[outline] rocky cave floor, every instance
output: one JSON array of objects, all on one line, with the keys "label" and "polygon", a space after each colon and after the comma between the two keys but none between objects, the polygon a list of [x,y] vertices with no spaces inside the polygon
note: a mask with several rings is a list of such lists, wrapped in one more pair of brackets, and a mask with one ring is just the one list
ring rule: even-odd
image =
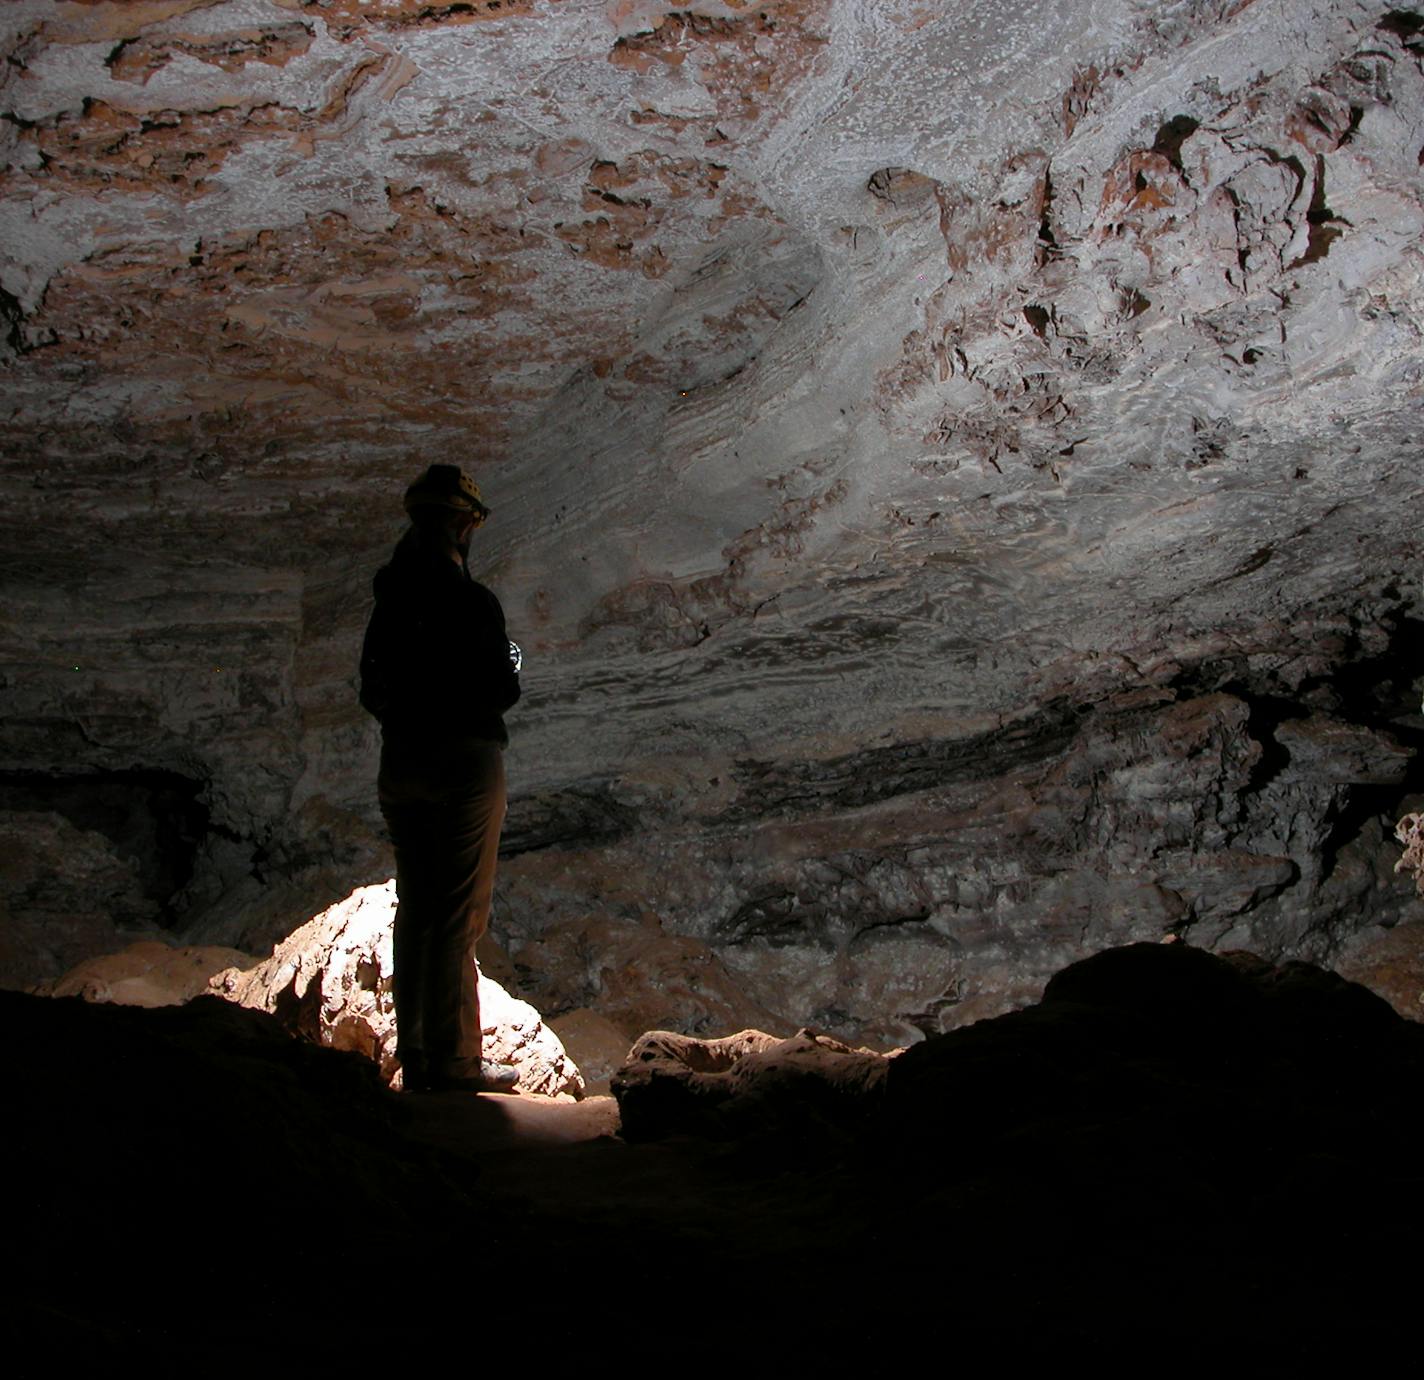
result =
[{"label": "rocky cave floor", "polygon": [[293,1039],[269,1016],[209,997],[152,1011],[0,992],[4,1047],[21,1054],[11,1075],[7,1331],[34,1353],[81,1363],[246,1364],[504,1351],[555,1366],[656,1357],[694,1372],[734,1358],[802,1363],[1046,1353],[1163,1370],[1196,1356],[1314,1363],[1336,1349],[1368,1364],[1410,1333],[1418,1299],[1417,1213],[1424,1032],[1370,992],[1315,967],[1142,943],[1106,952],[1063,969],[1038,1005],[930,1039],[895,1058],[870,1092],[782,1067],[719,1102],[683,1086],[662,1097],[614,1101],[391,1094],[366,1059]]}]

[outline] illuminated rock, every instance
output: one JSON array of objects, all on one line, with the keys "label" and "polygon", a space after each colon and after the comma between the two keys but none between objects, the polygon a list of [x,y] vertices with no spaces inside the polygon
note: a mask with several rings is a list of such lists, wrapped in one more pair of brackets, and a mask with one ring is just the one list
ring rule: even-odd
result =
[{"label": "illuminated rock", "polygon": [[155,940],[145,940],[130,945],[121,951],[84,960],[56,980],[40,985],[38,994],[59,997],[78,996],[87,1001],[151,1007],[177,1005],[209,992],[213,976],[227,969],[252,963],[252,956],[222,947],[186,946],[177,947]]},{"label": "illuminated rock", "polygon": [[664,1031],[648,1032],[637,1041],[610,1082],[618,1102],[625,1138],[648,1139],[689,1131],[717,1135],[757,1134],[833,1124],[842,1131],[859,1125],[870,1117],[892,1057],[866,1049],[856,1049],[808,1029],[786,1039],[747,1029],[735,1035],[706,1040]]},{"label": "illuminated rock", "polygon": [[[360,889],[295,930],[265,961],[250,969],[229,968],[210,979],[210,990],[230,1000],[275,1014],[288,1029],[322,1045],[359,1052],[377,1063],[384,1078],[400,1086],[392,982],[391,927],[396,905],[394,881]],[[583,1093],[580,1071],[532,1006],[509,995],[499,984],[481,975],[480,992],[485,1057],[519,1068],[519,1091],[551,1095]]]},{"label": "illuminated rock", "polygon": [[1395,866],[1396,871],[1411,874],[1419,891],[1424,895],[1424,815],[1412,813],[1399,820],[1396,829],[1396,836],[1404,848],[1404,853]]}]

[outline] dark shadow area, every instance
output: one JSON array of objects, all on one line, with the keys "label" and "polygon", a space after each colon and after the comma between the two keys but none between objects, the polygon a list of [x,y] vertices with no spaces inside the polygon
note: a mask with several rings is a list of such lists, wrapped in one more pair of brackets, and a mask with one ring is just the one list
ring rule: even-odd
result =
[{"label": "dark shadow area", "polygon": [[1275,968],[1244,954],[1228,961],[1179,945],[1139,945],[1098,955],[1060,973],[1038,1006],[926,1041],[890,1062],[884,1078],[827,1089],[772,1061],[759,1081],[728,1072],[637,1108],[639,1139],[489,1145],[491,1124],[518,1121],[512,1109],[384,1093],[366,1061],[292,1040],[269,1019],[210,999],[152,1012],[0,994],[0,1037],[29,1052],[11,1086],[12,1202],[5,1306],[9,1335],[84,1362],[142,1361],[162,1369],[221,1344],[291,1364],[349,1346],[405,1356],[489,1345],[488,1329],[526,1334],[541,1347],[614,1346],[622,1364],[655,1357],[697,1374],[725,1355],[889,1364],[922,1361],[929,1332],[957,1355],[1084,1352],[1110,1364],[1231,1355],[1288,1364],[1344,1353],[1365,1365],[1412,1332],[1418,1280],[1406,1223],[1418,1199],[1424,1033],[1367,991],[1301,963]]},{"label": "dark shadow area", "polygon": [[593,846],[612,843],[634,831],[637,826],[637,812],[613,798],[607,782],[599,782],[584,786],[546,792],[538,795],[511,798],[501,837],[500,856],[505,858],[549,848]]},{"label": "dark shadow area", "polygon": [[169,928],[179,920],[175,899],[192,878],[196,856],[209,829],[209,809],[200,797],[204,784],[173,772],[137,768],[129,770],[72,774],[13,771],[0,773],[0,811],[57,813],[79,829],[97,832],[111,841],[117,855],[132,864],[144,894],[153,902],[157,922]]}]

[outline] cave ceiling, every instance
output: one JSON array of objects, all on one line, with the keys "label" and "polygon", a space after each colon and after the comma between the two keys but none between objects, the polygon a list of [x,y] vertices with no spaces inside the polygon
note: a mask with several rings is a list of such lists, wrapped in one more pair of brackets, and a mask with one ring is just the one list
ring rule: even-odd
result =
[{"label": "cave ceiling", "polygon": [[646,0],[20,2],[4,6],[0,309],[3,327],[7,767],[165,768],[207,779],[214,816],[239,829],[304,797],[369,798],[372,736],[351,697],[370,574],[400,529],[399,489],[431,460],[463,463],[495,507],[472,564],[501,597],[526,654],[526,699],[511,719],[524,789],[646,766],[715,785],[717,759],[833,756],[878,744],[981,733],[1045,703],[1159,685],[1201,660],[1233,656],[1300,668],[1415,599],[1417,567],[1424,37],[1416,9],[1334,0],[1076,0],[771,0],[678,6]]}]

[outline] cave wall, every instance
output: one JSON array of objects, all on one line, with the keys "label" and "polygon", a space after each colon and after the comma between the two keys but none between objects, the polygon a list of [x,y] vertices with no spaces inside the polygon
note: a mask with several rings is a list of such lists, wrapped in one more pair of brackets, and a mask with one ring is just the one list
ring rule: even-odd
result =
[{"label": "cave wall", "polygon": [[[647,0],[514,0],[458,6],[250,0],[51,5],[21,1],[0,14],[4,375],[0,486],[7,527],[3,644],[5,827],[17,843],[5,903],[51,933],[76,906],[94,921],[43,960],[102,941],[103,921],[259,948],[355,885],[388,875],[372,799],[375,732],[354,704],[353,672],[370,574],[400,530],[399,489],[431,458],[465,462],[496,508],[475,556],[526,651],[526,697],[511,719],[513,804],[496,931],[533,988],[559,1009],[605,1000],[699,1029],[744,1012],[892,1041],[1022,999],[1059,962],[1112,939],[1160,936],[1331,960],[1365,934],[1418,914],[1379,821],[1417,793],[1420,229],[1424,227],[1424,41],[1417,7],[1321,0],[1064,3],[796,0],[678,6]],[[136,771],[182,782],[205,814],[173,893],[157,898],[144,847],[39,798]],[[84,849],[112,894],[147,898],[85,909],[53,880]]]},{"label": "cave wall", "polygon": [[[752,1023],[783,1030],[807,1022],[856,1041],[894,1047],[1034,1000],[1057,967],[1110,945],[1149,940],[1308,959],[1366,977],[1412,1015],[1419,1014],[1417,944],[1399,943],[1421,912],[1410,878],[1396,875],[1395,815],[1421,797],[1418,622],[1362,628],[1314,625],[1292,655],[1279,646],[1188,668],[1159,666],[1151,685],[1027,709],[1008,723],[973,735],[903,741],[817,761],[735,759],[721,765],[722,777],[697,779],[702,763],[565,795],[550,814],[515,808],[494,929],[512,955],[521,984],[546,1011],[594,1007],[629,1031],[666,1026],[710,1032]],[[1363,634],[1377,654],[1340,674],[1328,649]],[[570,842],[604,833],[595,847]]]}]

